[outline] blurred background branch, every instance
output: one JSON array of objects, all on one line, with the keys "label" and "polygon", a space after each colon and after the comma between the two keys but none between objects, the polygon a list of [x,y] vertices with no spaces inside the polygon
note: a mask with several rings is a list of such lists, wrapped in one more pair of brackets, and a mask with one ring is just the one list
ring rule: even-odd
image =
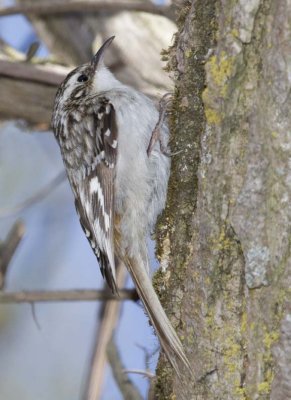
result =
[{"label": "blurred background branch", "polygon": [[[102,390],[105,373],[105,369],[107,362],[107,347],[115,329],[119,318],[121,304],[115,301],[110,301],[103,304],[99,312],[99,319],[96,331],[95,342],[92,355],[84,398],[86,400],[99,400],[102,394]],[[116,280],[118,288],[119,287],[124,285],[126,281],[127,271],[124,265],[119,263],[117,269],[117,275]],[[106,284],[104,284],[104,291],[110,292]]]},{"label": "blurred background branch", "polygon": [[47,46],[52,55],[45,61],[38,58],[35,53],[30,57],[31,48],[36,50],[33,42],[25,55],[13,49],[2,40],[0,44],[0,64],[1,92],[4,99],[0,106],[0,118],[5,119],[21,118],[25,120],[36,130],[41,123],[43,129],[48,129],[50,125],[51,110],[57,87],[71,68],[66,68],[61,65],[74,65],[87,62],[105,38],[115,34],[117,38],[109,50],[107,64],[120,80],[136,87],[152,97],[157,98],[172,89],[172,82],[162,69],[160,54],[163,47],[167,47],[173,36],[176,29],[175,25],[168,17],[172,12],[172,6],[164,5],[159,6],[147,1],[94,2],[90,1],[56,2],[51,2],[40,0],[36,2],[21,0],[17,5],[0,9],[0,16],[16,13],[21,13],[27,16],[41,39]]},{"label": "blurred background branch", "polygon": [[46,302],[56,302],[95,301],[97,300],[118,302],[128,300],[137,301],[139,298],[135,289],[119,289],[118,297],[107,290],[71,289],[73,290],[62,290],[40,291],[30,291],[8,292],[0,292],[0,303],[23,303]]},{"label": "blurred background branch", "polygon": [[18,80],[24,80],[24,81],[41,83],[47,85],[52,85],[58,87],[68,73],[69,71],[67,68],[55,65],[35,65],[28,63],[21,62],[17,62],[6,60],[0,58],[0,74],[8,78],[14,78]]},{"label": "blurred background branch", "polygon": [[29,63],[17,62],[0,58],[1,95],[5,101],[1,101],[0,108],[0,116],[4,119],[23,119],[30,124],[37,125],[41,125],[48,130],[50,123],[52,106],[56,91],[58,86],[62,81],[69,70],[63,67],[55,65],[34,65]]},{"label": "blurred background branch", "polygon": [[172,19],[174,18],[172,8],[166,5],[157,5],[147,1],[114,1],[99,1],[72,1],[68,2],[62,1],[50,1],[34,3],[34,2],[29,3],[29,2],[19,5],[0,8],[0,16],[5,16],[17,14],[22,14],[30,16],[35,15],[41,16],[75,13],[81,14],[86,13],[94,14],[93,13],[107,12],[134,11],[144,12],[152,14],[162,15]]},{"label": "blurred background branch", "polygon": [[120,355],[114,341],[114,338],[112,337],[107,346],[107,354],[108,360],[114,376],[116,382],[122,394],[124,399],[129,400],[143,400],[139,392],[133,383],[128,376],[124,367],[121,360]]}]

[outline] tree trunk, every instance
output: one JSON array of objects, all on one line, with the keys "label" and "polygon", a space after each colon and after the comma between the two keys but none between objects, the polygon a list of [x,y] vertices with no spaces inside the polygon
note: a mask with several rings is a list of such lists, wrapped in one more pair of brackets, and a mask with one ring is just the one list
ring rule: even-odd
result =
[{"label": "tree trunk", "polygon": [[290,255],[291,177],[290,166],[291,154],[290,135],[291,115],[290,92],[291,30],[291,4],[286,0],[222,0],[193,0],[181,6],[178,23],[179,29],[174,45],[169,52],[169,70],[175,72],[176,88],[170,124],[172,134],[171,151],[182,151],[173,157],[167,208],[158,226],[159,254],[163,270],[156,275],[155,284],[165,307],[181,337],[194,371],[194,378],[185,376],[182,380],[174,376],[164,356],[159,362],[156,399],[199,399],[208,400],[265,399],[280,400],[291,399],[291,305],[290,298],[291,260]]}]

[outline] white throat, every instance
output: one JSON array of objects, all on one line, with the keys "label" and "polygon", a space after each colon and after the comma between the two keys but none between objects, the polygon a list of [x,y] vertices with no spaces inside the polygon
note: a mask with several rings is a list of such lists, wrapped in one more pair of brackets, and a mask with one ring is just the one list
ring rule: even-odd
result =
[{"label": "white throat", "polygon": [[119,88],[123,86],[123,84],[115,78],[113,74],[103,65],[97,69],[97,70],[95,74],[93,88],[94,91],[98,93],[110,90],[114,88]]}]

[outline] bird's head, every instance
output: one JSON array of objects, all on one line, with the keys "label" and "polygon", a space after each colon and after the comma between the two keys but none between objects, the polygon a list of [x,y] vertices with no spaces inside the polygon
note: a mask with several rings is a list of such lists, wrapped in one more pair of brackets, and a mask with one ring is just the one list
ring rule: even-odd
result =
[{"label": "bird's head", "polygon": [[104,57],[105,51],[113,41],[114,36],[112,36],[104,42],[104,43],[93,57],[90,62],[82,65],[70,72],[60,86],[56,96],[56,106],[67,106],[69,103],[77,101],[89,95],[93,95],[110,89],[114,82],[118,82],[114,77],[107,69],[104,64]]}]

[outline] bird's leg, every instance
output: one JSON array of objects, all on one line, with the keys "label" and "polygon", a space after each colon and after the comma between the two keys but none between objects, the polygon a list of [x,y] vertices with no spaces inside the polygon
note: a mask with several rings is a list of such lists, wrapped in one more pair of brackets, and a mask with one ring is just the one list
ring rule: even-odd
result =
[{"label": "bird's leg", "polygon": [[160,131],[164,122],[166,116],[167,110],[168,107],[172,100],[172,93],[166,93],[161,99],[159,103],[159,118],[157,123],[152,133],[152,134],[147,150],[147,154],[149,157],[151,153],[153,148],[157,141],[159,141],[160,145],[161,152],[165,155],[169,157],[175,154],[173,153],[168,152],[167,148],[166,147],[163,143],[161,139]]}]

